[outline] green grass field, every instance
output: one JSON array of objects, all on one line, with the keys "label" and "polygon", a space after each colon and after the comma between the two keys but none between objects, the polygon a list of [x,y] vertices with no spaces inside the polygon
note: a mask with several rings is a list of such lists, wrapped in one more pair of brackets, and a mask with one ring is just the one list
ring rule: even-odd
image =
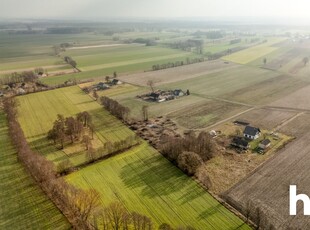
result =
[{"label": "green grass field", "polygon": [[280,42],[284,40],[283,38],[268,38],[266,42],[262,44],[243,50],[226,56],[221,59],[225,60],[230,61],[241,64],[246,64],[251,62],[257,59],[265,56],[272,52],[273,52],[279,48],[280,47],[272,46],[275,44]]},{"label": "green grass field", "polygon": [[51,128],[58,114],[61,114],[65,116],[73,116],[82,111],[87,111],[91,114],[93,122],[96,128],[95,133],[94,147],[101,147],[105,142],[109,141],[113,143],[117,141],[122,140],[129,136],[134,135],[132,131],[128,129],[117,119],[108,112],[90,97],[83,92],[77,85],[73,87],[65,88],[18,97],[18,101],[20,105],[18,108],[19,112],[19,121],[24,131],[26,137],[31,146],[39,152],[43,154],[50,160],[57,164],[69,158],[73,165],[79,165],[85,162],[85,152],[80,144],[66,147],[63,151],[58,149],[51,143],[46,138],[47,133]]},{"label": "green grass field", "polygon": [[[24,69],[34,69],[37,67],[44,67],[49,66],[60,72],[63,70],[62,64],[63,66],[65,64],[61,58],[53,56],[52,46],[61,44],[62,43],[69,42],[77,45],[82,43],[83,44],[90,44],[99,41],[104,42],[107,38],[102,35],[85,34],[65,35],[39,34],[8,34],[0,31],[0,44],[1,48],[0,59],[0,77],[4,75],[8,72],[19,72]],[[67,69],[70,69],[70,66],[67,66]]]},{"label": "green grass field", "polygon": [[163,48],[159,46],[151,47],[136,45],[123,45],[125,46],[113,47],[107,47],[95,49],[94,48],[78,50],[70,50],[63,55],[68,55],[78,62],[78,67],[83,71],[75,74],[69,74],[52,77],[48,77],[41,80],[43,82],[50,85],[60,84],[70,79],[82,80],[89,79],[94,79],[107,76],[107,75],[112,76],[115,71],[119,74],[139,72],[149,70],[151,70],[153,65],[158,64],[164,64],[170,62],[185,61],[187,57],[192,58],[198,57],[197,55],[189,52],[186,52],[173,49]]},{"label": "green grass field", "polygon": [[185,226],[190,225],[194,227],[198,230],[217,229],[251,229],[237,217],[223,206],[193,180],[184,174],[163,157],[154,149],[144,143],[136,148],[117,156],[83,169],[66,177],[69,182],[81,188],[86,189],[92,188],[97,190],[101,195],[102,204],[107,204],[116,200],[121,201],[129,210],[139,212],[151,217],[157,226],[165,222],[170,224],[175,227],[181,225]]},{"label": "green grass field", "polygon": [[1,205],[0,212],[0,229],[16,229],[14,230],[23,229],[70,229],[70,226],[66,219],[52,202],[48,198],[35,183],[29,174],[24,169],[22,165],[18,162],[15,148],[10,144],[10,140],[8,136],[8,128],[6,119],[2,111],[0,111],[0,147],[1,151],[0,156],[0,201]]}]

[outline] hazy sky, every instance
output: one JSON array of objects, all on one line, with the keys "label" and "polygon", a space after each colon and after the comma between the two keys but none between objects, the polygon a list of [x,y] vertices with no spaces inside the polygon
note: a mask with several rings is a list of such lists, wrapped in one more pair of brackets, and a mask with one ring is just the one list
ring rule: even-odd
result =
[{"label": "hazy sky", "polygon": [[307,18],[310,22],[310,0],[217,0],[139,0],[0,0],[0,17],[11,18],[55,18],[59,17],[78,18],[91,18],[95,19],[117,17],[146,17],[150,18],[159,17],[169,18],[186,17],[215,17],[219,18],[226,17],[256,17],[263,18],[270,17],[293,18]]}]

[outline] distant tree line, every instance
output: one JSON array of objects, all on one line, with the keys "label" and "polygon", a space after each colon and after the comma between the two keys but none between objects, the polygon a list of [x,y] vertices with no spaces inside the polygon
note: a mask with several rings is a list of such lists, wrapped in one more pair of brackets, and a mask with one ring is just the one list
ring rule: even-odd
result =
[{"label": "distant tree line", "polygon": [[232,53],[240,51],[246,48],[247,47],[241,47],[243,46],[238,47],[230,48],[224,51],[215,53],[208,52],[204,54],[207,56],[208,60],[215,60],[227,55],[232,54]]},{"label": "distant tree line", "polygon": [[124,106],[120,104],[115,100],[112,99],[105,96],[101,97],[100,96],[100,101],[101,105],[103,105],[111,114],[124,121],[128,121],[127,120],[130,110],[129,108]]},{"label": "distant tree line", "polygon": [[195,36],[200,37],[204,36],[208,39],[219,39],[224,37],[225,36],[225,32],[224,31],[216,30],[214,31],[197,31],[194,33],[192,34]]},{"label": "distant tree line", "polygon": [[188,39],[190,40],[182,41],[178,41],[171,43],[166,44],[171,48],[176,49],[178,49],[191,52],[193,48],[195,48],[195,52],[199,54],[202,54],[203,52],[204,41],[202,40]]},{"label": "distant tree line", "polygon": [[42,69],[43,73],[45,72],[42,68],[38,68],[34,70],[36,71],[24,71],[21,73],[13,72],[15,73],[7,74],[7,75],[0,78],[0,84],[6,84],[10,86],[12,89],[12,85],[17,83],[21,83],[36,82],[38,79],[38,72],[39,74]]},{"label": "distant tree line", "polygon": [[155,39],[145,38],[139,38],[132,40],[131,44],[132,43],[136,43],[145,44],[147,46],[152,46],[156,45],[156,43]]},{"label": "distant tree line", "polygon": [[95,32],[96,30],[96,28],[88,27],[50,27],[45,30],[45,33],[50,34],[75,34],[84,33]]},{"label": "distant tree line", "polygon": [[152,66],[152,70],[155,71],[164,69],[177,67],[180,66],[192,64],[201,62],[205,61],[204,58],[196,58],[190,59],[189,57],[184,61],[168,62],[169,63],[160,64],[156,64]]},{"label": "distant tree line", "polygon": [[233,44],[235,44],[239,43],[243,40],[239,38],[240,39],[234,39],[230,41],[231,46]]}]

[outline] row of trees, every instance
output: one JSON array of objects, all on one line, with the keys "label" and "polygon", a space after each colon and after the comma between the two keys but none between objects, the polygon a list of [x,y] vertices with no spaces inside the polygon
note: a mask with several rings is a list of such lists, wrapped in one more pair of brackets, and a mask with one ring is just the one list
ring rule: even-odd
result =
[{"label": "row of trees", "polygon": [[180,66],[192,64],[205,61],[204,60],[204,58],[194,58],[192,59],[188,58],[184,61],[169,62],[167,63],[161,64],[157,64],[152,66],[152,70],[155,71],[164,69],[177,67]]},{"label": "row of trees", "polygon": [[[107,230],[113,229],[114,230],[121,230],[121,229],[125,230],[129,229],[140,230],[154,230],[155,228],[151,218],[136,212],[130,212],[119,202],[113,202],[106,207],[102,208],[96,212],[93,218],[93,222],[92,226],[96,229],[100,229],[99,228]],[[164,223],[159,226],[158,230],[195,230],[193,227],[189,226],[184,227],[180,226],[176,228],[171,227],[168,223]]]},{"label": "row of trees", "polygon": [[76,61],[71,58],[72,57],[66,56],[64,57],[64,61],[70,65],[74,68],[78,67],[77,66],[77,65]]},{"label": "row of trees", "polygon": [[173,43],[169,43],[168,46],[174,49],[180,49],[182,50],[191,52],[194,47],[196,53],[197,52],[198,54],[202,54],[203,52],[204,41],[203,40],[189,39],[190,40],[182,41],[177,41]]},{"label": "row of trees", "polygon": [[127,121],[130,110],[129,108],[124,106],[120,104],[115,100],[112,99],[105,96],[101,97],[100,96],[100,101],[101,105],[103,105],[111,114],[124,121]]},{"label": "row of trees", "polygon": [[[63,115],[57,114],[57,118],[54,122],[52,129],[48,133],[47,137],[49,140],[53,140],[54,144],[60,143],[61,150],[63,149],[66,141],[70,140],[71,144],[77,141],[81,141],[80,140],[82,136],[82,141],[85,145],[87,151],[90,147],[91,141],[93,138],[95,127],[92,122],[92,118],[88,112],[84,111],[85,112],[78,113],[76,117],[69,117],[65,118]],[[85,133],[88,129],[90,136]]]},{"label": "row of trees", "polygon": [[0,79],[0,84],[6,84],[10,86],[12,89],[13,84],[18,83],[23,83],[36,82],[38,79],[38,74],[41,73],[41,70],[44,74],[44,70],[42,68],[38,68],[33,71],[25,71],[21,73],[14,72],[5,76]]},{"label": "row of trees", "polygon": [[58,207],[68,218],[72,225],[77,229],[91,229],[91,226],[89,222],[93,212],[99,204],[99,194],[94,190],[87,191],[78,189],[67,183],[65,179],[57,177],[57,172],[55,171],[54,164],[41,155],[31,150],[31,149],[17,120],[17,110],[16,108],[17,104],[14,98],[5,98],[3,102],[4,110],[7,114],[9,129],[9,135],[18,153],[18,160],[22,163],[42,189]]}]

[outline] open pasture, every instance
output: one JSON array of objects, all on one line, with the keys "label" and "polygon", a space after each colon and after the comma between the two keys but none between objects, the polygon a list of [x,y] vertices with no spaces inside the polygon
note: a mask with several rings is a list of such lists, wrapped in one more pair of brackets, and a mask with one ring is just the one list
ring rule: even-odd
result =
[{"label": "open pasture", "polygon": [[297,109],[306,110],[310,110],[310,100],[309,98],[310,88],[309,84],[304,84],[305,86],[294,92],[289,93],[284,96],[281,98],[269,104],[272,106],[285,107]]},{"label": "open pasture", "polygon": [[305,57],[309,57],[310,45],[310,40],[298,41],[287,40],[277,45],[278,49],[264,56],[267,60],[266,64],[263,63],[263,58],[259,58],[248,64],[255,66],[269,69],[274,70],[291,75],[292,76],[300,78],[304,80],[309,80],[310,67],[308,63],[304,64],[303,60]]},{"label": "open pasture", "polygon": [[157,57],[156,62],[154,58],[142,60],[144,59],[140,59],[137,61],[133,61],[123,62],[116,64],[115,63],[109,67],[103,67],[102,69],[98,69],[87,71],[82,72],[74,74],[68,74],[50,77],[44,78],[43,77],[42,82],[51,85],[55,85],[60,84],[68,80],[72,79],[79,80],[92,79],[97,80],[95,79],[103,78],[106,76],[113,76],[113,73],[116,72],[118,76],[125,74],[147,71],[151,70],[154,64],[166,64],[170,62],[185,61],[187,57],[193,58],[197,56],[190,53],[186,53],[187,56],[182,55],[177,57],[176,56],[170,57],[172,56]]},{"label": "open pasture", "polygon": [[26,229],[70,229],[70,225],[62,214],[57,208],[41,190],[31,177],[25,170],[17,158],[17,153],[15,149],[11,144],[8,134],[8,130],[6,118],[2,110],[0,113],[0,147],[1,151],[0,158],[0,201],[1,205],[0,212],[0,229],[15,229],[19,230]]},{"label": "open pasture", "polygon": [[76,149],[66,148],[62,151],[56,148],[46,137],[53,124],[57,117],[57,114],[61,114],[65,116],[74,116],[78,113],[84,111],[88,111],[92,117],[93,124],[95,125],[95,144],[99,147],[108,141],[113,143],[120,140],[123,140],[127,137],[135,134],[125,126],[90,97],[83,92],[79,87],[75,86],[73,87],[65,88],[18,97],[19,105],[19,116],[18,118],[27,139],[33,148],[57,164],[69,158],[73,165],[79,165],[85,162],[85,152],[83,147],[76,143]]},{"label": "open pasture", "polygon": [[110,67],[114,67],[131,64],[153,61],[155,62],[159,60],[178,57],[186,56],[190,53],[171,49],[154,46],[148,46],[136,44],[128,45],[106,47],[97,48],[95,49],[92,48],[86,49],[68,50],[62,55],[67,56],[71,56],[77,63],[79,68],[83,71],[87,71],[91,70],[102,69]]},{"label": "open pasture", "polygon": [[278,49],[279,48],[271,45],[273,45],[280,42],[284,40],[283,38],[268,38],[266,42],[256,46],[234,53],[230,55],[228,55],[222,58],[224,60],[230,61],[241,64],[246,64],[259,58],[263,57],[268,54]]},{"label": "open pasture", "polygon": [[184,174],[156,151],[145,143],[127,152],[78,171],[67,176],[67,180],[78,187],[84,189],[94,188],[101,194],[101,202],[106,205],[116,200],[122,202],[128,210],[139,212],[151,217],[157,228],[161,223],[166,223],[170,224],[174,227],[181,225],[185,226],[190,225],[197,229],[250,229],[241,220],[223,206],[193,180]]},{"label": "open pasture", "polygon": [[[302,79],[292,77],[288,75],[279,74],[274,77],[265,78],[261,81],[256,83],[228,93],[220,96],[228,100],[232,100],[240,102],[245,103],[256,105],[264,105],[280,99],[292,93],[301,89],[310,84]],[[249,72],[250,77],[254,77],[253,72]],[[276,74],[276,72],[270,72],[271,75]]]},{"label": "open pasture", "polygon": [[273,109],[269,108],[270,109],[263,108],[259,109],[255,109],[246,113],[242,114],[233,120],[239,120],[247,122],[251,124],[252,126],[257,127],[268,130],[273,130],[285,122],[297,115],[297,113],[298,112]]},{"label": "open pasture", "polygon": [[213,100],[204,100],[203,102],[199,102],[185,107],[169,114],[168,117],[176,121],[177,124],[184,128],[189,129],[199,129],[204,128],[217,122],[224,119],[228,118],[232,116],[248,109],[250,107],[230,103]]},{"label": "open pasture", "polygon": [[66,66],[65,71],[71,69],[71,67],[65,63],[61,58],[54,56],[52,48],[54,45],[58,45],[62,43],[69,43],[77,45],[84,44],[91,44],[100,41],[102,44],[107,38],[101,35],[85,34],[57,35],[53,34],[9,34],[1,31],[0,42],[1,51],[0,56],[0,76],[14,72],[19,72],[27,70],[32,70],[38,67],[44,67],[48,72],[53,71],[62,72],[64,69],[64,65]]},{"label": "open pasture", "polygon": [[299,138],[305,135],[309,131],[310,127],[310,115],[305,113],[304,114],[300,114],[300,115],[290,122],[281,127],[280,127],[279,131],[295,137]]},{"label": "open pasture", "polygon": [[189,89],[192,94],[196,96],[218,96],[236,91],[241,90],[247,87],[252,86],[262,81],[276,77],[278,74],[274,72],[266,70],[245,66],[238,66],[240,67],[230,69],[229,71],[224,70],[214,73],[212,73],[189,79],[167,84],[161,86],[161,88],[170,89],[175,89],[179,88],[184,90]]},{"label": "open pasture", "polygon": [[120,76],[120,80],[133,84],[143,86],[147,86],[147,81],[151,80],[155,82],[155,86],[170,83],[176,82],[193,78],[211,73],[220,72],[218,71],[233,69],[239,66],[232,63],[226,64],[223,61],[219,60],[217,61],[211,61],[182,66],[163,70],[140,73],[125,75]]}]

